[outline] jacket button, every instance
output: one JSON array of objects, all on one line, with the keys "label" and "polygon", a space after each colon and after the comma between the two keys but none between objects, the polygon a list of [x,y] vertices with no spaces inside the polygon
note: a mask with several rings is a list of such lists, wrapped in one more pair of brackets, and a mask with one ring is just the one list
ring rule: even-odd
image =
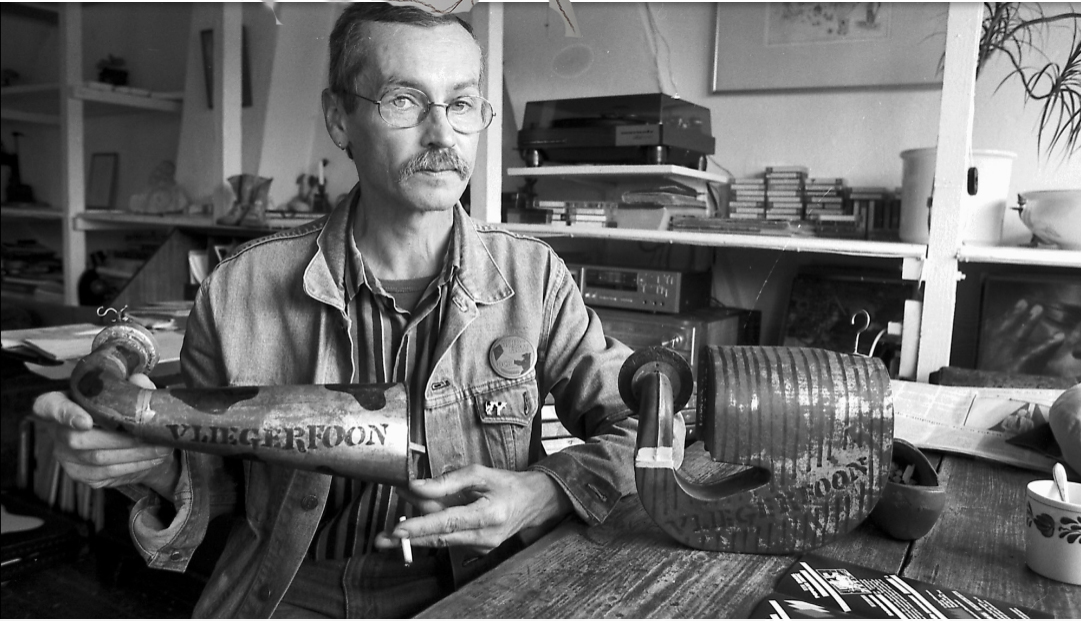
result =
[{"label": "jacket button", "polygon": [[173,551],[170,556],[171,561],[181,561],[183,558],[183,554],[179,551]]},{"label": "jacket button", "polygon": [[269,600],[271,596],[272,592],[271,586],[268,584],[263,584],[258,590],[256,594],[259,600],[265,602]]},{"label": "jacket button", "polygon": [[301,502],[301,506],[303,510],[307,511],[311,511],[315,509],[318,504],[318,500],[316,496],[312,494],[308,494]]}]

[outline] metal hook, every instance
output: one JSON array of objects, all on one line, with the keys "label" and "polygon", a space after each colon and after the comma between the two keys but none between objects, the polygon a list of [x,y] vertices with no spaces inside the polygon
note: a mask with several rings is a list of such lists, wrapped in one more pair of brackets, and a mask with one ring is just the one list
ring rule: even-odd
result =
[{"label": "metal hook", "polygon": [[871,321],[870,313],[865,309],[861,309],[853,314],[850,321],[851,325],[855,326],[857,317],[862,315],[864,318],[863,326],[857,329],[853,353],[857,355],[864,355],[859,352],[859,343],[861,334],[869,328]]},{"label": "metal hook", "polygon": [[115,318],[113,319],[113,323],[120,323],[127,322],[130,320],[127,314],[128,305],[125,305],[119,310],[109,307],[100,306],[96,311],[97,316],[105,319],[111,313],[115,314]]}]

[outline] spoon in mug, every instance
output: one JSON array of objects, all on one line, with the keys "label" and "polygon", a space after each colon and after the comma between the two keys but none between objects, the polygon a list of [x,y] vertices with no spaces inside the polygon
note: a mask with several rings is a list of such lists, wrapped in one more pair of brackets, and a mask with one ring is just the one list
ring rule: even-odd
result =
[{"label": "spoon in mug", "polygon": [[1062,501],[1069,503],[1067,488],[1067,479],[1064,467],[1061,463],[1056,463],[1053,468],[1053,477],[1059,494]]}]

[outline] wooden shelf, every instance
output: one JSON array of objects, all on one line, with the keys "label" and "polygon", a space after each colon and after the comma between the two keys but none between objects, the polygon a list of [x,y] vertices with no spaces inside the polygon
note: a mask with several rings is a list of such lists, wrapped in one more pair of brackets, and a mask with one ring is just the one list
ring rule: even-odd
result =
[{"label": "wooden shelf", "polygon": [[57,83],[45,84],[18,85],[0,88],[0,118],[6,120],[48,125],[59,125],[58,111],[59,107],[59,89]]},{"label": "wooden shelf", "polygon": [[585,179],[616,182],[644,178],[642,177],[659,178],[674,181],[683,181],[694,180],[715,183],[725,183],[732,180],[726,175],[716,174],[676,165],[565,165],[559,166],[521,167],[507,169],[507,175],[513,177],[548,177]]},{"label": "wooden shelf", "polygon": [[88,105],[87,114],[92,115],[119,114],[132,111],[154,111],[172,113],[180,113],[183,106],[182,101],[171,99],[165,99],[149,95],[143,95],[93,88],[84,84],[72,86],[71,93],[72,97],[93,103]]},{"label": "wooden shelf", "polygon": [[1022,265],[1036,267],[1064,267],[1081,269],[1081,251],[1049,248],[1015,247],[963,245],[958,250],[957,257],[960,262],[976,263]]},{"label": "wooden shelf", "polygon": [[129,229],[133,227],[146,228],[181,228],[223,234],[241,236],[259,236],[305,224],[323,215],[288,218],[268,218],[266,227],[230,226],[216,224],[213,218],[208,216],[160,215],[138,214],[116,211],[87,211],[75,217],[75,229],[81,231],[116,230]]},{"label": "wooden shelf", "polygon": [[561,237],[666,243],[674,243],[699,246],[752,248],[796,252],[805,252],[903,259],[923,259],[927,248],[920,244],[812,237],[751,235],[682,231],[660,231],[640,229],[600,228],[577,228],[573,226],[528,224],[503,224],[497,225],[511,231],[538,237]]},{"label": "wooden shelf", "polygon": [[32,207],[10,206],[2,206],[0,209],[0,218],[7,219],[48,220],[60,221],[63,217],[63,213],[56,209],[49,207]]},{"label": "wooden shelf", "polygon": [[[0,116],[6,120],[42,124],[59,125],[60,85],[55,83],[23,85],[0,88]],[[93,88],[85,84],[79,84],[72,87],[70,93],[73,98],[86,102],[84,113],[88,116],[104,116],[142,112],[180,113],[183,105],[181,101],[150,96]]]}]

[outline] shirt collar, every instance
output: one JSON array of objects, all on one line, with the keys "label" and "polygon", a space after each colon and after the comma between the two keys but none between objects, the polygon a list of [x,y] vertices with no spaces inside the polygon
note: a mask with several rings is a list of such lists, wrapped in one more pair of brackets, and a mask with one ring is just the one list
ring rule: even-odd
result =
[{"label": "shirt collar", "polygon": [[[338,204],[328,217],[317,239],[317,251],[305,270],[304,287],[309,296],[344,311],[348,302],[360,287],[367,285],[362,257],[352,241],[351,216],[359,199],[359,184]],[[499,269],[480,236],[478,226],[459,203],[454,208],[452,239],[445,264],[439,280],[440,285],[449,284],[456,279],[465,291],[476,303],[489,304],[506,298],[513,294],[513,290]],[[359,269],[355,273],[361,276],[355,282],[347,275],[354,267]]]}]

